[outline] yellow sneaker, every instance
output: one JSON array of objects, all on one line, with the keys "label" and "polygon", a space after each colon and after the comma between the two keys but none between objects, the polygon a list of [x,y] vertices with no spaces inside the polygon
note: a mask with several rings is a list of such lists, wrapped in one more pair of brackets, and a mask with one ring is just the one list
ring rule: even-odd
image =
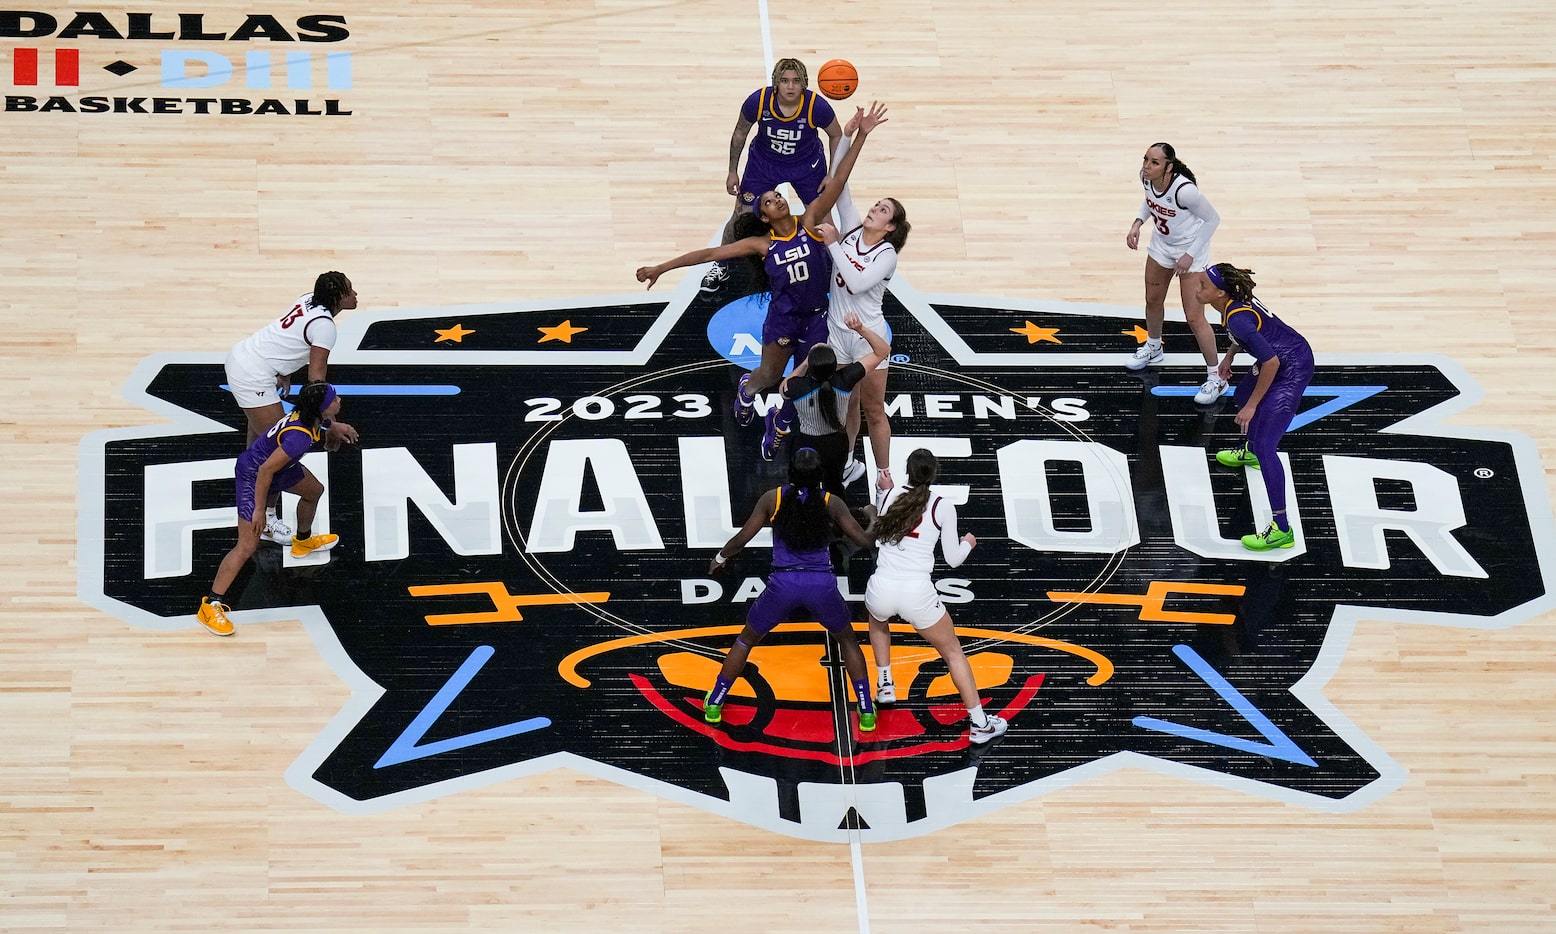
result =
[{"label": "yellow sneaker", "polygon": [[293,537],[291,548],[291,556],[300,558],[312,553],[328,551],[337,545],[339,541],[339,536],[331,533],[323,533],[313,535],[305,539]]},{"label": "yellow sneaker", "polygon": [[207,597],[202,597],[202,602],[197,612],[197,617],[200,623],[212,633],[219,636],[231,636],[235,631],[235,627],[226,614],[228,607],[221,603],[210,603]]}]

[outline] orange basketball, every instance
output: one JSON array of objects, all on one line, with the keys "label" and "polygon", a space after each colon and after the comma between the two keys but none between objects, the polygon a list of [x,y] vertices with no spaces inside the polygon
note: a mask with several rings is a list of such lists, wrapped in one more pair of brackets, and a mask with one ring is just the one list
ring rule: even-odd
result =
[{"label": "orange basketball", "polygon": [[822,94],[831,100],[844,100],[854,93],[858,85],[858,74],[854,66],[848,60],[834,59],[823,64],[817,73],[817,86]]}]

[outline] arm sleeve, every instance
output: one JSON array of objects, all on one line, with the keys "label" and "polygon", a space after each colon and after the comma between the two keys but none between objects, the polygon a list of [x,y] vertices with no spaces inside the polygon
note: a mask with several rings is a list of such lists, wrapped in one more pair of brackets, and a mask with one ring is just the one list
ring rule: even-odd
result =
[{"label": "arm sleeve", "polygon": [[1143,223],[1150,223],[1152,218],[1152,213],[1149,207],[1149,202],[1143,197],[1141,206],[1137,214],[1137,219]]},{"label": "arm sleeve", "polygon": [[961,539],[957,526],[957,515],[954,504],[941,497],[934,505],[932,518],[939,521],[941,529],[940,545],[948,567],[954,568],[960,566],[971,551],[971,546]]},{"label": "arm sleeve", "polygon": [[1190,253],[1197,259],[1207,256],[1209,243],[1221,220],[1220,215],[1193,183],[1180,187],[1177,197],[1178,204],[1203,222],[1197,234]]},{"label": "arm sleeve", "polygon": [[856,295],[861,294],[890,277],[895,271],[897,263],[897,253],[893,247],[883,255],[878,257],[864,270],[858,270],[848,258],[840,243],[828,244],[828,249],[832,256],[834,269],[843,280],[849,291]]},{"label": "arm sleeve", "polygon": [[[849,187],[845,184],[834,207],[835,220],[839,231],[846,234],[861,224],[861,218],[851,197]],[[833,159],[833,166],[848,152],[851,146],[851,139],[846,134],[841,137]]]}]

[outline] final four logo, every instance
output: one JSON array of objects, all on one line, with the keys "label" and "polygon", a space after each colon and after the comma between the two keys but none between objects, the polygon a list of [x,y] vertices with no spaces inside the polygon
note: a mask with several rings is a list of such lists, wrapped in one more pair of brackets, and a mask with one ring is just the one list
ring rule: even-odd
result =
[{"label": "final four logo", "polygon": [[[1167,335],[1170,366],[1141,377],[1119,365],[1141,336],[1132,310],[919,295],[902,283],[886,302],[895,355],[888,395],[896,459],[923,445],[939,453],[948,495],[981,543],[967,563],[940,580],[988,708],[1011,719],[1011,733],[991,747],[968,747],[959,701],[933,651],[909,635],[898,636],[899,701],[867,736],[852,727],[841,670],[814,624],[784,625],[755,652],[717,727],[702,723],[699,703],[766,572],[766,551],[754,546],[721,580],[704,577],[709,557],[781,473],[758,458],[755,432],[734,425],[728,400],[761,316],[760,300],[699,295],[694,276],[667,299],[641,295],[562,306],[533,303],[346,315],[330,368],[362,447],[309,459],[329,491],[316,525],[341,534],[343,545],[301,567],[271,548],[231,593],[239,639],[263,622],[300,618],[353,697],[287,774],[293,786],[342,811],[373,811],[564,765],[789,835],[820,840],[912,837],[1122,766],[1145,767],[1331,811],[1360,807],[1402,783],[1404,772],[1323,697],[1360,618],[1499,629],[1549,609],[1556,534],[1535,448],[1520,435],[1443,426],[1441,419],[1478,401],[1478,391],[1450,359],[1325,356],[1285,448],[1297,549],[1249,554],[1237,537],[1266,520],[1262,484],[1213,462],[1236,430],[1228,411],[1193,404],[1198,358],[1187,330]],[[216,347],[208,355],[151,357],[132,376],[129,393],[170,423],[93,434],[82,441],[80,593],[84,601],[145,628],[185,629],[234,533],[231,466],[243,439]],[[859,554],[839,581],[860,619],[870,557]]]}]

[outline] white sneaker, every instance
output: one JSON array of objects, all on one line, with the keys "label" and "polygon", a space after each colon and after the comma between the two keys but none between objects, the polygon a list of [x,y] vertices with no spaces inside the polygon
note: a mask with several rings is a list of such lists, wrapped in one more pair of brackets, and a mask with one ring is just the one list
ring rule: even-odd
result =
[{"label": "white sneaker", "polygon": [[980,744],[986,743],[1005,734],[1008,729],[1008,721],[1000,717],[990,715],[986,717],[987,723],[984,727],[972,726],[970,733],[971,743]]},{"label": "white sneaker", "polygon": [[294,535],[294,529],[279,519],[270,518],[267,522],[261,538],[279,544],[291,546]]},{"label": "white sneaker", "polygon": [[877,704],[890,704],[895,703],[897,699],[894,682],[887,682],[878,684],[875,699]]},{"label": "white sneaker", "polygon": [[1208,376],[1194,397],[1195,402],[1202,405],[1207,405],[1215,402],[1221,397],[1228,387],[1228,382],[1215,373]]},{"label": "white sneaker", "polygon": [[863,461],[856,459],[851,459],[844,469],[843,474],[843,480],[845,487],[851,485],[864,477],[867,473],[867,469]]},{"label": "white sneaker", "polygon": [[1126,368],[1133,372],[1164,361],[1165,355],[1161,343],[1148,340],[1142,344],[1126,362]]},{"label": "white sneaker", "polygon": [[709,268],[702,282],[700,290],[704,292],[714,292],[729,278],[729,273],[722,263],[716,262]]}]

